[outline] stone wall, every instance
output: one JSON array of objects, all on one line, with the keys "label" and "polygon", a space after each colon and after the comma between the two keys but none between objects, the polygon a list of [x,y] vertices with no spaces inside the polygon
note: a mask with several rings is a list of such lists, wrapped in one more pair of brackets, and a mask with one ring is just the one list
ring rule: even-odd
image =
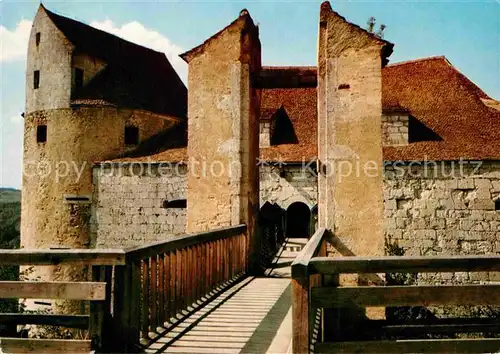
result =
[{"label": "stone wall", "polygon": [[383,145],[404,145],[408,144],[408,134],[409,118],[407,114],[397,113],[391,114],[385,112],[382,116],[382,141]]},{"label": "stone wall", "polygon": [[[88,248],[90,244],[90,228],[92,193],[92,166],[94,162],[104,160],[126,152],[127,148],[124,144],[124,127],[128,124],[133,124],[139,127],[141,140],[145,139],[164,128],[166,119],[146,113],[126,109],[83,107],[40,110],[25,115],[22,203],[21,232],[21,246],[25,248]],[[63,266],[39,267],[29,276],[47,281],[60,280],[78,280],[87,277],[83,267]],[[39,124],[47,124],[47,142],[37,144],[36,131]],[[76,197],[80,201],[69,200],[68,197]],[[78,305],[68,312],[79,309]]]},{"label": "stone wall", "polygon": [[304,202],[311,210],[317,203],[317,176],[313,170],[302,168],[302,165],[294,166],[280,166],[282,167],[264,166],[260,166],[260,206],[262,207],[266,202],[275,203],[285,210],[294,202]]},{"label": "stone wall", "polygon": [[191,161],[188,177],[188,201],[187,232],[205,231],[243,223],[247,225],[247,235],[249,264],[257,264],[258,249],[255,234],[255,225],[259,202],[258,184],[259,176],[256,162],[259,155],[259,132],[260,90],[254,89],[252,77],[260,70],[261,63],[260,42],[258,38],[258,29],[245,9],[236,20],[200,45],[180,56],[189,63],[188,88],[188,155]]},{"label": "stone wall", "polygon": [[394,166],[386,167],[386,177],[384,181],[385,235],[389,242],[396,243],[405,250],[406,255],[438,256],[443,255],[473,255],[496,254],[500,253],[500,211],[495,211],[495,202],[500,196],[500,162],[482,162],[461,165],[456,161],[431,163],[426,166]]},{"label": "stone wall", "polygon": [[[332,10],[328,2],[321,4],[318,44],[318,146],[319,169],[318,216],[319,226],[334,231],[350,252],[357,256],[382,255],[384,246],[383,226],[382,169],[381,119],[382,111],[382,65],[390,45],[347,21]],[[345,172],[349,169],[356,171],[356,166],[361,166],[363,173]]]},{"label": "stone wall", "polygon": [[97,165],[93,168],[94,184],[94,201],[92,213],[92,246],[99,248],[126,248],[169,239],[176,235],[184,234],[186,229],[186,208],[172,207],[167,207],[166,202],[176,200],[185,200],[187,185],[187,167],[183,165],[177,165],[138,163],[110,163]]},{"label": "stone wall", "polygon": [[261,148],[269,147],[270,146],[271,136],[271,122],[269,121],[261,121],[259,126],[260,128],[259,140],[259,144]]}]

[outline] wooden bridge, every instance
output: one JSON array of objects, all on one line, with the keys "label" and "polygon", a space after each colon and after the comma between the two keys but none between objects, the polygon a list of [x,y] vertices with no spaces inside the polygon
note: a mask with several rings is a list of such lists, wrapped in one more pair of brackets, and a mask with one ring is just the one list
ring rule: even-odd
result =
[{"label": "wooden bridge", "polygon": [[[0,338],[0,348],[2,353],[87,353],[92,352],[201,353],[306,353],[310,352],[363,353],[409,353],[464,352],[471,353],[496,352],[500,350],[500,318],[436,318],[392,320],[379,315],[369,316],[365,308],[382,308],[392,306],[469,305],[500,305],[500,284],[449,285],[387,285],[381,273],[466,272],[500,271],[500,257],[453,257],[445,258],[423,257],[336,258],[326,257],[328,242],[332,236],[326,229],[319,229],[303,247],[282,247],[273,267],[262,276],[248,275],[247,235],[245,224],[216,231],[185,236],[169,241],[127,250],[0,250],[0,265],[27,265],[40,266],[67,264],[89,267],[91,276],[87,282],[52,282],[0,281],[0,298],[37,298],[89,301],[89,314],[74,315],[14,313],[0,315],[0,324],[20,325],[24,324],[51,325],[89,330],[87,338],[80,340],[13,338]],[[341,286],[339,274],[359,274],[367,279],[365,285]]]}]

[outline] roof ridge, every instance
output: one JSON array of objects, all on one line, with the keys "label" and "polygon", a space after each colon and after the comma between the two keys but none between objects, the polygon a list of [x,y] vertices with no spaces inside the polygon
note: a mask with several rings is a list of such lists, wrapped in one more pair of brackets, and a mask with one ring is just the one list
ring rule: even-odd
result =
[{"label": "roof ridge", "polygon": [[[147,50],[156,53],[161,54],[166,56],[164,52],[161,52],[137,43],[133,42],[111,33],[100,29],[78,20],[58,14],[48,9],[42,4],[39,5],[46,11],[49,16],[52,20],[54,19],[50,16],[54,16],[58,18],[85,26],[91,29],[102,33],[109,36],[117,38],[122,41],[126,42],[130,44]],[[64,31],[55,23],[56,27],[64,33]]]},{"label": "roof ridge", "polygon": [[441,59],[446,61],[448,64],[452,66],[448,59],[443,55],[439,56],[434,56],[421,58],[408,60],[394,63],[388,64],[387,67],[392,67],[396,66],[409,64],[426,61],[435,60]]},{"label": "roof ridge", "polygon": [[341,19],[346,23],[354,27],[358,30],[368,35],[370,38],[383,43],[386,45],[390,46],[394,46],[394,44],[385,39],[384,39],[365,29],[359,25],[355,23],[350,21],[345,17],[343,16],[333,9],[329,1],[325,1],[321,4],[320,9],[320,11],[325,11],[333,13]]},{"label": "roof ridge", "polygon": [[254,22],[250,14],[247,9],[242,9],[239,14],[237,18],[232,21],[227,25],[206,39],[200,44],[188,50],[183,53],[179,54],[179,57],[183,59],[184,61],[188,63],[191,57],[202,51],[205,46],[213,40],[221,35],[226,31],[237,23],[242,20],[245,21],[245,27],[249,20],[254,27],[258,28],[258,26],[254,24]]},{"label": "roof ridge", "polygon": [[456,74],[460,76],[460,78],[466,82],[467,84],[472,85],[476,95],[480,98],[484,98],[491,99],[491,97],[487,94],[474,82],[466,75],[449,61],[444,54],[440,56],[434,56],[405,61],[388,65],[387,67],[394,67],[428,61],[437,60],[443,60]]}]

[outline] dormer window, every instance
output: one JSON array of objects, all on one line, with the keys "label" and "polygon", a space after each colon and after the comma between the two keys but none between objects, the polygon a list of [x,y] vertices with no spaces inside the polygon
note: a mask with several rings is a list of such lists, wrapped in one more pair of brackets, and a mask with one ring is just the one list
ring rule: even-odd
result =
[{"label": "dormer window", "polygon": [[39,32],[37,32],[35,36],[35,42],[37,47],[39,46],[41,37],[41,33]]},{"label": "dormer window", "polygon": [[41,71],[38,70],[34,71],[34,80],[33,85],[34,83],[34,89],[38,89],[40,85],[40,72]]},{"label": "dormer window", "polygon": [[83,87],[84,79],[84,70],[79,68],[75,68],[74,71],[75,88],[78,89],[82,87]]}]

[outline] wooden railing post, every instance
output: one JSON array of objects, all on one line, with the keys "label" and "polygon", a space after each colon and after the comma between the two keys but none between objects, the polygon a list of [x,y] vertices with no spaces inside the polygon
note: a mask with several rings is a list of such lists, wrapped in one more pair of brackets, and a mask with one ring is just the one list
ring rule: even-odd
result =
[{"label": "wooden railing post", "polygon": [[292,347],[294,354],[301,353],[309,353],[310,339],[310,296],[310,278],[307,270],[307,266],[299,265],[295,265],[292,269],[292,279],[291,283],[292,295],[292,326],[293,330]]},{"label": "wooden railing post", "polygon": [[139,342],[140,288],[141,275],[140,274],[140,262],[131,262],[124,266],[116,266],[114,277],[114,298],[113,311],[114,319],[113,326],[115,330],[115,335],[112,339],[113,343],[110,343],[110,352],[122,352],[127,353],[136,351]]},{"label": "wooden railing post", "polygon": [[99,350],[104,349],[105,341],[106,339],[110,338],[109,333],[109,325],[111,317],[111,290],[112,270],[112,266],[92,266],[92,280],[95,282],[106,282],[106,293],[105,300],[95,301],[91,301],[90,304],[89,332],[93,347]]},{"label": "wooden railing post", "polygon": [[292,264],[292,279],[291,283],[292,295],[292,328],[293,332],[292,339],[292,349],[294,354],[303,353],[309,353],[311,345],[312,332],[316,313],[311,304],[311,286],[321,286],[322,279],[317,273],[312,278],[309,269],[309,264],[312,258],[323,252],[327,252],[324,245],[327,234],[325,228],[319,228],[316,232],[310,239],[296,258]]}]

